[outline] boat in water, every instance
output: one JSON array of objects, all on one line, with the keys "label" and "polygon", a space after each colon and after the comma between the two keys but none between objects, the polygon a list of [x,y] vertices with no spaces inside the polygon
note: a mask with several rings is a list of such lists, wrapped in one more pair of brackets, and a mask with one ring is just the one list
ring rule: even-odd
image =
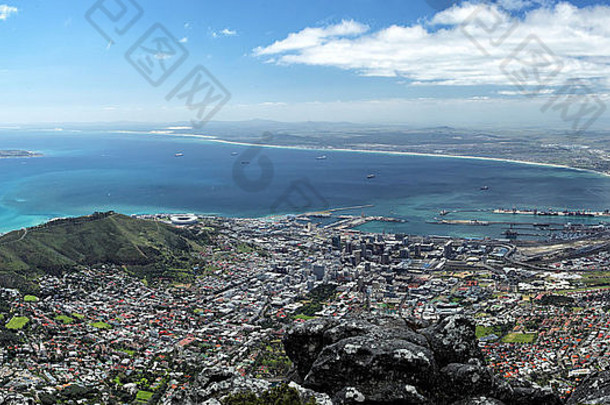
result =
[{"label": "boat in water", "polygon": [[519,235],[517,231],[511,229],[507,229],[504,233],[505,236],[509,239],[516,239]]},{"label": "boat in water", "polygon": [[327,156],[325,155],[321,155],[323,156],[318,156],[317,155],[316,160],[326,160],[327,158]]},{"label": "boat in water", "polygon": [[233,152],[232,151],[231,156],[236,156],[239,154],[237,152]]},{"label": "boat in water", "polygon": [[175,157],[183,157],[184,155],[184,154],[180,152],[181,153],[177,153],[176,152]]},{"label": "boat in water", "polygon": [[367,179],[372,179],[376,177],[375,174],[369,174],[368,176],[367,174]]},{"label": "boat in water", "polygon": [[485,191],[489,190],[489,186],[485,185],[483,186],[482,187],[481,185],[480,190]]}]

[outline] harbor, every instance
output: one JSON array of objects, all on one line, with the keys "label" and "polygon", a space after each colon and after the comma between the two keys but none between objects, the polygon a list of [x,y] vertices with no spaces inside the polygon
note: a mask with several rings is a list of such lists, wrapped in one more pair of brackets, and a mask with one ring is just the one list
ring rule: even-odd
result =
[{"label": "harbor", "polygon": [[323,229],[333,229],[342,230],[355,228],[370,222],[383,222],[406,223],[407,220],[389,217],[379,216],[361,216],[357,217],[353,216],[344,215],[342,216],[338,216],[338,221],[324,226]]},{"label": "harbor", "polygon": [[[430,219],[422,219],[423,223],[435,226],[447,226],[457,231],[446,231],[448,235],[457,232],[469,232],[465,229],[487,228],[493,229],[499,239],[550,240],[576,240],[607,232],[606,221],[590,221],[594,217],[605,218],[610,217],[610,213],[606,211],[585,211],[521,209],[468,209],[455,208],[439,210],[438,215]],[[409,219],[404,217],[394,217],[391,210],[390,215],[366,214],[365,210],[375,208],[371,203],[366,205],[349,206],[299,214],[296,218],[302,221],[315,222],[322,229],[358,232],[368,228],[360,228],[366,224],[383,223],[388,225],[378,225],[384,232],[409,232],[409,226],[403,227],[399,225],[409,223]],[[547,218],[544,220],[533,220],[510,218],[514,215],[534,215]],[[362,211],[358,215],[353,211]],[[492,216],[499,216],[495,220]],[[506,217],[500,218],[501,214]]]},{"label": "harbor", "polygon": [[610,217],[610,210],[598,211],[579,210],[575,211],[563,210],[565,211],[556,211],[551,209],[547,210],[527,209],[504,209],[498,208],[500,209],[494,209],[491,213],[498,214],[529,215],[542,216],[553,216],[576,217]]},{"label": "harbor", "polygon": [[[502,228],[502,234],[505,238],[513,240],[522,237],[526,239],[547,240],[575,240],[589,237],[607,232],[607,218],[610,218],[610,211],[578,210],[566,210],[548,209],[544,210],[524,208],[520,209],[516,208],[509,209],[498,208],[494,209],[444,209],[439,212],[439,216],[425,222],[428,224],[469,227],[488,227],[493,226]],[[518,221],[507,219],[515,215],[548,218],[544,221]],[[447,219],[451,215],[462,216],[467,215],[472,217],[469,219]],[[503,220],[494,220],[489,217],[504,215]],[[596,218],[600,219],[596,222],[590,221]],[[484,218],[471,218],[476,215]]]},{"label": "harbor", "polygon": [[439,212],[439,216],[446,216],[451,214],[468,213],[487,213],[507,215],[522,215],[545,216],[576,217],[586,217],[590,218],[597,217],[610,217],[610,210],[599,211],[585,210],[553,210],[555,209],[540,210],[535,208],[531,209],[523,209],[513,208],[509,209],[503,208],[497,208],[493,209],[458,209],[448,210],[444,209]]},{"label": "harbor", "polygon": [[374,208],[373,204],[369,204],[365,205],[361,205],[335,208],[322,211],[311,212],[302,214],[296,216],[296,219],[308,221],[331,219],[335,221],[321,225],[321,229],[327,229],[346,230],[356,228],[371,222],[404,223],[409,222],[405,219],[378,215],[365,215],[363,211],[360,215],[338,215],[335,213],[346,211],[363,210],[367,208]]}]

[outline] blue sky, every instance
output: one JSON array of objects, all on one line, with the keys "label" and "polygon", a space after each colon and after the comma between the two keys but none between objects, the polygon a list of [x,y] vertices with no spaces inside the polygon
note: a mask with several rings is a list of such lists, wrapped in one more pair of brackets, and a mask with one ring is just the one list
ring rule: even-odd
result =
[{"label": "blue sky", "polygon": [[[145,121],[166,122],[190,119],[194,112],[165,97],[195,65],[204,64],[232,95],[214,119],[243,120],[258,118],[291,121],[314,120],[401,123],[417,126],[433,125],[482,126],[497,124],[509,126],[562,126],[567,122],[557,113],[539,111],[550,99],[574,79],[583,80],[590,95],[605,103],[608,87],[610,32],[606,27],[610,10],[600,1],[504,0],[483,4],[437,0],[336,0],[280,1],[270,0],[186,1],[139,1],[143,13],[124,35],[113,35],[114,43],[109,43],[84,16],[89,8],[99,6],[91,17],[110,33],[113,27],[99,10],[101,4],[114,12],[123,3],[130,13],[137,10],[129,0],[83,1],[0,0],[0,30],[3,40],[3,57],[0,63],[1,108],[0,123]],[[157,87],[151,85],[125,58],[125,53],[154,23],[161,23],[189,52],[188,58]],[[551,63],[541,70],[546,80],[530,78],[517,84],[505,71],[516,72],[512,64],[501,65],[532,34],[551,51]],[[511,32],[500,45],[491,45],[479,23],[497,17],[499,32]],[[475,15],[481,19],[471,21],[466,32],[462,23]]]}]

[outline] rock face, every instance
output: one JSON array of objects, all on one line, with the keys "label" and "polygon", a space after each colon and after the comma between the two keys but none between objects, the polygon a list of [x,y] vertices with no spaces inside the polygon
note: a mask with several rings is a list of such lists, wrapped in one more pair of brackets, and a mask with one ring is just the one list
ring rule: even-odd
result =
[{"label": "rock face", "polygon": [[605,371],[593,374],[586,378],[574,391],[567,403],[567,405],[606,405],[610,404],[610,371]]},{"label": "rock face", "polygon": [[0,404],[5,405],[30,405],[35,403],[34,399],[30,398],[27,398],[23,395],[16,393],[5,394],[7,393],[0,395]]},{"label": "rock face", "polygon": [[[172,404],[189,405],[221,405],[223,398],[231,394],[251,392],[255,394],[259,395],[271,388],[272,384],[267,381],[253,378],[243,377],[229,370],[223,369],[224,370],[208,368],[202,371],[189,389],[179,393],[172,398]],[[326,394],[314,392],[304,388],[294,383],[290,383],[291,387],[296,389],[302,401],[306,402],[312,399],[317,403],[323,405],[332,405],[330,398]]]},{"label": "rock face", "polygon": [[297,325],[286,333],[283,341],[287,353],[295,365],[296,380],[307,388],[331,395],[334,404],[461,404],[552,405],[560,403],[559,398],[549,391],[534,386],[512,387],[502,380],[496,379],[486,367],[475,334],[475,326],[469,318],[458,315],[449,317],[434,325],[419,329],[416,322],[395,318],[362,317],[338,321],[334,320],[317,319]]},{"label": "rock face", "polygon": [[432,326],[419,330],[429,342],[437,360],[442,367],[451,363],[466,363],[470,361],[480,365],[484,364],[484,357],[478,346],[478,340],[476,339],[475,326],[471,320],[463,316],[452,316],[444,319]]}]

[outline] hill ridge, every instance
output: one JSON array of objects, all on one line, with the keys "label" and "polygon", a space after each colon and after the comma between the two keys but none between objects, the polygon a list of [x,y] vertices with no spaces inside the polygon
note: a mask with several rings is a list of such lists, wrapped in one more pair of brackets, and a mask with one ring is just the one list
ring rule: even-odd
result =
[{"label": "hill ridge", "polygon": [[19,230],[0,236],[0,286],[19,289],[23,292],[35,291],[37,287],[33,280],[43,274],[60,274],[79,265],[90,266],[96,264],[106,264],[125,265],[138,276],[153,280],[159,277],[173,277],[168,268],[184,268],[188,269],[194,259],[190,253],[210,242],[210,233],[202,231],[198,233],[174,227],[168,224],[138,219],[114,212],[95,212],[87,216],[56,219],[40,225],[23,230]]}]

